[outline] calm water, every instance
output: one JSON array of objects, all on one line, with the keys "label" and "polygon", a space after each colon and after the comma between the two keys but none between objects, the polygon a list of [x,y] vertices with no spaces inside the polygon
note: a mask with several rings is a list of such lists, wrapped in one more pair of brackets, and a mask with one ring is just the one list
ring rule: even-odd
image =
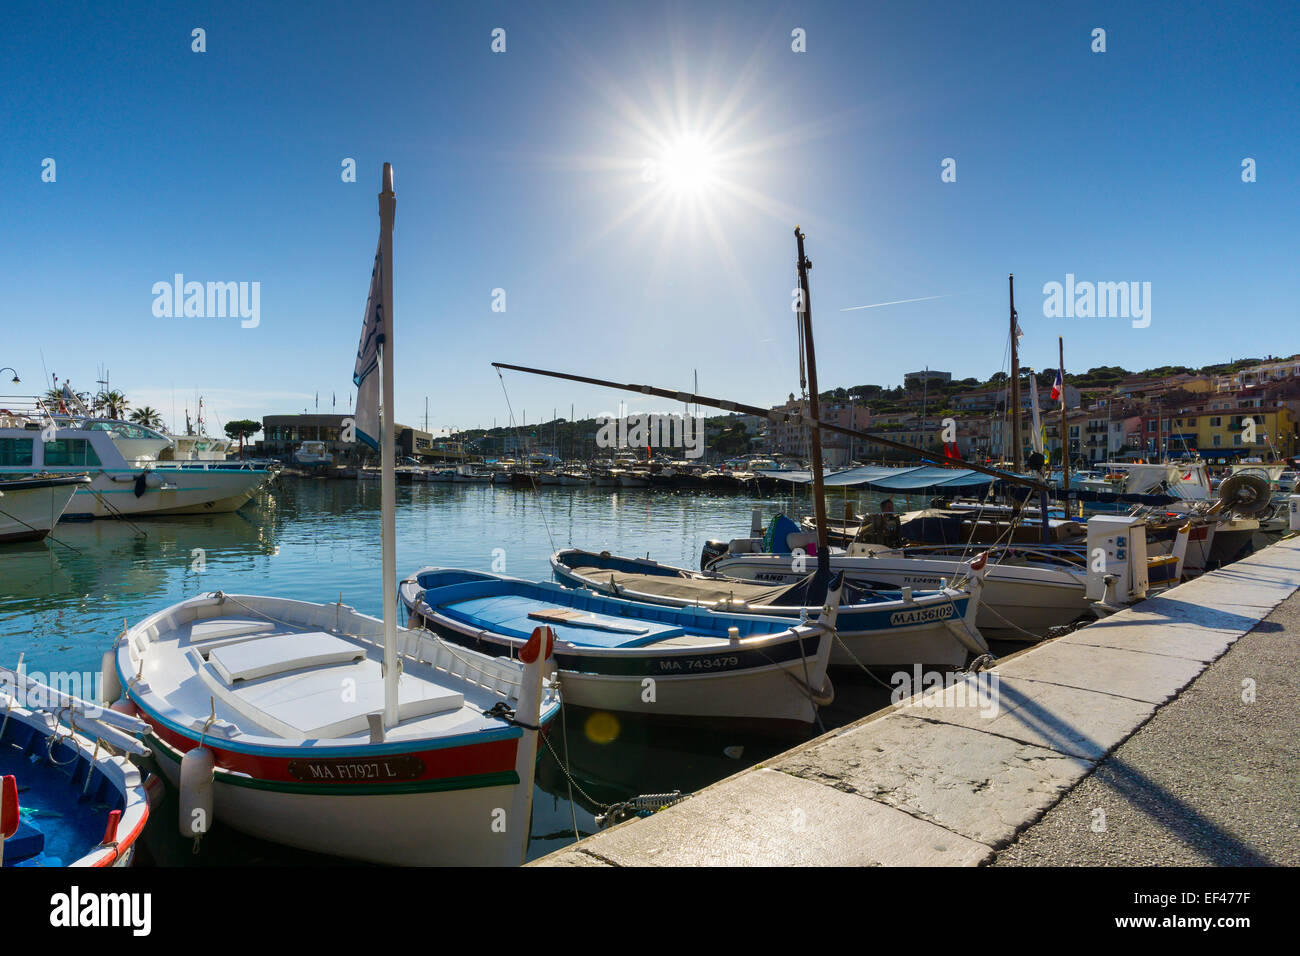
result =
[{"label": "calm water", "polygon": [[[237,514],[59,524],[52,539],[39,544],[0,546],[0,662],[13,667],[22,652],[29,671],[98,672],[102,655],[124,624],[198,593],[216,590],[274,595],[320,602],[339,600],[377,617],[382,611],[379,529],[379,483],[282,478],[274,488]],[[737,536],[748,531],[752,507],[793,512],[789,499],[707,496],[635,489],[549,488],[531,491],[480,485],[399,484],[397,488],[397,567],[402,577],[426,564],[492,570],[495,548],[505,560],[505,573],[533,579],[550,579],[549,555],[569,545],[641,556],[695,568],[705,539]],[[548,754],[539,767],[530,858],[573,842],[574,820],[583,836],[594,831],[596,806],[642,793],[695,790],[789,747],[792,741],[622,722],[566,707],[566,733],[553,738],[559,750],[567,739],[571,769],[579,788],[571,805],[565,776]],[[152,857],[169,863],[302,862],[305,856],[254,841],[219,827],[206,837],[199,855],[174,839],[175,805],[166,805],[150,821]],[[889,696],[863,678],[836,675],[837,702],[823,717],[829,727],[882,707]]]}]

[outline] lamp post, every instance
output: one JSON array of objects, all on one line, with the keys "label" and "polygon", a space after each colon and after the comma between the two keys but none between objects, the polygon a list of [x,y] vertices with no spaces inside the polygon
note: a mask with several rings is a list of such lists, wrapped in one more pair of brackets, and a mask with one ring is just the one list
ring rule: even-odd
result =
[{"label": "lamp post", "polygon": [[13,372],[14,376],[11,383],[17,384],[21,381],[15,369],[9,367],[5,367],[0,369],[0,373],[7,372],[5,371]]}]

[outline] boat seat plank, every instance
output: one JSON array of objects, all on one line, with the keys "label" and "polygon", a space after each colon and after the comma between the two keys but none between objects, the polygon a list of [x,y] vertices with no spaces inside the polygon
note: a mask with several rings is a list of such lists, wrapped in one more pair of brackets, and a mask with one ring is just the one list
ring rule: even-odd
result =
[{"label": "boat seat plank", "polygon": [[[259,679],[232,684],[211,660],[205,662],[196,649],[190,650],[190,659],[203,683],[234,715],[246,732],[248,721],[286,738],[332,739],[369,733],[367,715],[382,712],[385,703],[381,663],[366,657],[306,668],[297,665]],[[432,680],[407,672],[399,681],[398,720],[404,722],[459,710],[464,706],[464,694]],[[341,687],[351,687],[350,706],[340,709]],[[354,653],[362,653],[361,648],[348,644]]]},{"label": "boat seat plank", "polygon": [[320,631],[284,634],[223,646],[212,650],[208,658],[214,668],[229,685],[237,681],[258,679],[285,672],[351,662],[364,657],[365,653],[358,645]]},{"label": "boat seat plank", "polygon": [[[626,630],[630,623],[627,619],[605,614],[583,612],[582,625],[566,620],[547,620],[559,640],[579,646],[604,647],[640,647],[685,634],[684,628],[673,622],[673,609],[647,607],[645,613],[650,617],[663,616],[667,621],[638,620],[635,625],[641,633],[628,634]],[[458,622],[521,639],[527,639],[536,625],[535,613],[556,609],[554,604],[523,595],[503,595],[450,602],[439,605],[440,611]]]},{"label": "boat seat plank", "polygon": [[528,618],[549,623],[561,623],[579,627],[585,627],[635,635],[643,635],[649,633],[649,628],[633,624],[622,624],[606,618],[598,617],[569,609],[549,608],[528,612]]},{"label": "boat seat plank", "polygon": [[275,629],[275,624],[264,620],[233,618],[215,618],[217,619],[196,620],[189,626],[189,643],[194,644],[216,640],[269,632]]}]

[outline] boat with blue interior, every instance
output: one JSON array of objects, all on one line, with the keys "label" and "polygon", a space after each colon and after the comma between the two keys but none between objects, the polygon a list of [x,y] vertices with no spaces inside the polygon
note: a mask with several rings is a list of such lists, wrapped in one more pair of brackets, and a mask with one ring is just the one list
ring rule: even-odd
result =
[{"label": "boat with blue interior", "polygon": [[[840,598],[829,665],[889,669],[917,664],[932,667],[960,667],[971,657],[990,652],[975,623],[986,564],[978,556],[969,563],[972,569],[961,586],[930,590],[861,588],[845,582]],[[553,553],[550,564],[556,581],[570,588],[584,588],[610,596],[648,603],[790,619],[816,619],[821,608],[807,604],[816,576],[811,573],[792,584],[765,584],[671,566],[646,558],[632,558],[571,548]]]},{"label": "boat with blue interior", "polygon": [[128,715],[105,709],[28,677],[20,660],[18,669],[0,668],[0,860],[4,867],[76,866],[106,867],[130,865],[150,812],[145,779],[128,758],[150,753],[140,740],[148,725]]},{"label": "boat with blue interior", "polygon": [[426,567],[403,581],[398,592],[412,624],[469,649],[513,659],[539,622],[554,629],[557,641],[555,653],[566,702],[579,706],[652,718],[762,721],[773,729],[795,727],[802,731],[815,721],[818,707],[831,701],[834,693],[827,672],[839,597],[838,584],[827,593],[825,604],[806,620],[725,611],[699,607],[672,607],[617,598],[487,572]]}]

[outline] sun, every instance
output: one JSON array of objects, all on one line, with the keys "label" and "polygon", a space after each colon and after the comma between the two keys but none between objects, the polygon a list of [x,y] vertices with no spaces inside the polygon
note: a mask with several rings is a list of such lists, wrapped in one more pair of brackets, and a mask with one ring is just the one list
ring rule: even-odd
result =
[{"label": "sun", "polygon": [[663,183],[667,189],[679,194],[700,197],[717,184],[719,169],[719,158],[717,152],[699,136],[686,135],[669,144],[665,149],[659,163]]}]

